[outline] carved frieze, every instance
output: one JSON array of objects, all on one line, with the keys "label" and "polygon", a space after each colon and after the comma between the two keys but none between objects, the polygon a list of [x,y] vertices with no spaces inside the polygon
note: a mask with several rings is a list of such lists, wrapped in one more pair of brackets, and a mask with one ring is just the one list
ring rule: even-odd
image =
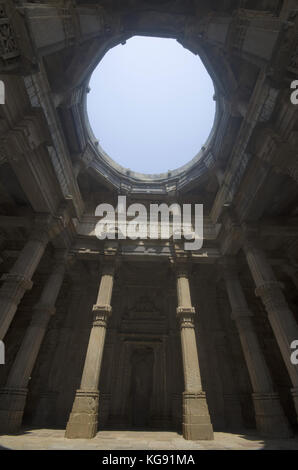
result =
[{"label": "carved frieze", "polygon": [[167,321],[165,312],[160,311],[160,310],[152,299],[155,297],[155,291],[151,291],[152,298],[147,295],[134,294],[136,298],[131,309],[124,310],[121,321],[121,332],[127,332],[134,335],[147,334],[166,334]]},{"label": "carved frieze", "polygon": [[139,319],[157,319],[164,318],[164,315],[162,315],[153,302],[148,296],[141,296],[136,302],[133,307],[133,308],[126,312],[123,316],[123,318],[134,320],[133,319],[141,320]]}]

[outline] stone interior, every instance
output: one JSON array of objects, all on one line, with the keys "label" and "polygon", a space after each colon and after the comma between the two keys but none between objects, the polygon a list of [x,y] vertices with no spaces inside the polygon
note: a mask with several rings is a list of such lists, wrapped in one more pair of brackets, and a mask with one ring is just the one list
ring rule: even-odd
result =
[{"label": "stone interior", "polygon": [[[155,1],[145,0],[33,1],[0,0],[0,79],[5,83],[5,105],[0,105],[0,337],[5,343],[6,363],[0,366],[0,419],[1,445],[21,445],[6,436],[34,428],[33,436],[43,436],[47,429],[60,428],[68,439],[98,439],[97,433],[153,432],[160,433],[181,433],[185,441],[216,441],[220,433],[254,432],[258,439],[293,439],[297,426],[298,400],[298,366],[291,362],[291,343],[298,338],[298,159],[298,107],[291,103],[291,82],[298,79],[298,13],[296,0]],[[139,175],[118,166],[103,152],[88,126],[85,103],[90,74],[107,49],[135,35],[170,37],[201,57],[216,87],[217,115],[211,137],[192,162],[180,170],[161,175]],[[204,245],[199,251],[185,251],[183,240],[98,240],[95,235],[95,207],[102,202],[117,204],[118,195],[126,195],[128,203],[204,204]],[[241,445],[235,436],[230,447]]]}]

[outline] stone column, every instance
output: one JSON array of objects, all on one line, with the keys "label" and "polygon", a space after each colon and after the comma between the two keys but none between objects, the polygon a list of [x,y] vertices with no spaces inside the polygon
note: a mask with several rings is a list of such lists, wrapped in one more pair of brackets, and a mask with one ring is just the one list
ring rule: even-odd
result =
[{"label": "stone column", "polygon": [[49,238],[47,226],[39,228],[35,228],[32,233],[28,241],[22,250],[17,260],[9,273],[5,274],[1,278],[4,282],[0,290],[0,340],[3,339],[13,319],[19,303],[26,291],[31,289],[33,284],[31,279],[38,265],[47,245]]},{"label": "stone column", "polygon": [[279,395],[275,393],[270,373],[256,335],[251,318],[253,315],[249,309],[240,283],[235,265],[231,262],[226,261],[223,267],[224,278],[232,310],[232,319],[235,321],[251,381],[253,392],[252,396],[254,405],[256,422],[257,428],[262,435],[272,438],[283,438],[290,437],[292,434],[280,403]]},{"label": "stone column", "polygon": [[194,324],[195,310],[191,302],[188,272],[187,266],[183,264],[177,263],[176,268],[178,302],[177,315],[180,324],[185,390],[183,394],[183,435],[185,439],[192,440],[213,440],[213,430],[211,422],[205,394],[202,388]]},{"label": "stone column", "polygon": [[7,433],[16,432],[21,426],[28,391],[27,386],[39,352],[50,318],[55,312],[55,304],[64,279],[66,256],[65,252],[57,254],[58,259],[56,264],[43,289],[39,302],[35,305],[32,319],[10,371],[7,382],[6,387],[0,390],[0,430]]},{"label": "stone column", "polygon": [[106,260],[103,267],[101,280],[98,293],[97,301],[93,308],[93,323],[90,335],[80,388],[76,393],[72,409],[67,425],[65,436],[68,438],[92,438],[97,434],[98,424],[99,390],[98,389],[101,366],[108,318],[112,313],[111,301],[114,278],[115,264],[114,260]]},{"label": "stone column", "polygon": [[282,284],[278,282],[264,252],[252,238],[245,237],[243,245],[249,267],[256,286],[255,294],[260,297],[267,311],[269,320],[293,385],[291,390],[295,406],[297,417],[298,415],[298,366],[291,363],[291,345],[294,340],[298,340],[298,325],[287,303],[282,290]]}]

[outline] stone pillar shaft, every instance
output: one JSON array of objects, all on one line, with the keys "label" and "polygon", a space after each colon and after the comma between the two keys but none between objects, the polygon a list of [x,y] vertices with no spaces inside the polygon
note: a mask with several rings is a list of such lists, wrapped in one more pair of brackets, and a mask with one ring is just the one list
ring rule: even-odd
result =
[{"label": "stone pillar shaft", "polygon": [[111,303],[112,292],[113,288],[115,264],[113,260],[108,262],[104,265],[96,303],[93,307],[93,324],[90,335],[80,387],[76,394],[72,410],[67,426],[65,436],[68,438],[92,438],[97,434],[98,422],[99,392],[98,389],[104,346],[107,324],[108,319],[112,312]]},{"label": "stone pillar shaft", "polygon": [[114,266],[104,266],[98,293],[96,306],[95,304],[93,308],[94,316],[93,321],[93,325],[90,336],[83,373],[81,383],[81,389],[92,389],[97,390],[99,381],[102,360],[104,347],[107,323],[108,317],[111,313],[111,301],[114,278]]},{"label": "stone pillar shaft", "polygon": [[106,333],[106,323],[111,310],[104,310],[100,309],[96,310],[97,306],[92,308],[95,315],[95,317],[98,313],[97,326],[93,321],[93,325],[90,336],[88,346],[84,368],[80,388],[83,389],[97,390],[99,381]]},{"label": "stone pillar shaft", "polygon": [[270,374],[264,358],[260,348],[258,340],[254,330],[251,318],[252,314],[249,309],[241,286],[239,281],[234,273],[226,272],[225,279],[226,286],[232,310],[232,318],[236,324],[248,369],[254,392],[261,392],[272,391],[272,382]]},{"label": "stone pillar shaft", "polygon": [[195,393],[202,391],[202,387],[199,364],[197,352],[196,340],[193,320],[192,317],[194,314],[194,308],[187,310],[178,306],[177,313],[179,316],[180,323],[182,354],[184,375],[185,391]]},{"label": "stone pillar shaft", "polygon": [[178,306],[181,307],[185,307],[187,308],[192,307],[192,304],[189,284],[188,273],[189,272],[181,270],[177,271],[177,288]]},{"label": "stone pillar shaft", "polygon": [[61,287],[63,282],[65,271],[65,259],[56,264],[43,289],[39,302],[35,305],[32,319],[23,340],[10,371],[7,382],[6,387],[0,391],[0,395],[1,399],[0,404],[0,428],[6,432],[15,432],[20,428],[27,397],[27,386],[39,352],[50,318],[55,312],[55,304]]},{"label": "stone pillar shaft", "polygon": [[47,231],[37,231],[33,233],[21,252],[17,260],[9,273],[4,275],[1,279],[5,281],[0,290],[0,339],[3,339],[13,319],[19,303],[26,291],[32,289],[32,283],[31,279],[37,267],[44,252],[49,239]]},{"label": "stone pillar shaft", "polygon": [[292,394],[294,401],[297,415],[298,417],[298,366],[291,363],[291,345],[293,341],[298,339],[298,325],[287,303],[282,290],[282,285],[278,282],[270,265],[267,260],[264,252],[254,242],[245,240],[244,249],[249,267],[256,286],[256,295],[260,297],[267,311],[269,320],[293,385]]},{"label": "stone pillar shaft", "polygon": [[27,330],[21,346],[10,372],[6,386],[17,387],[26,387],[33,368],[50,319],[55,312],[55,304],[64,279],[65,271],[65,266],[63,262],[56,264],[44,287],[39,301],[34,308],[34,313],[30,324]]},{"label": "stone pillar shaft", "polygon": [[194,322],[195,309],[192,306],[187,268],[177,265],[177,292],[178,302],[177,315],[180,324],[185,390],[183,394],[183,435],[185,439],[194,440],[202,439],[207,440],[213,439],[213,431],[205,394],[202,389],[202,385],[199,365]]},{"label": "stone pillar shaft", "polygon": [[96,305],[109,305],[111,304],[111,300],[114,280],[114,265],[108,265],[108,264],[104,266],[100,284],[97,298],[97,302]]},{"label": "stone pillar shaft", "polygon": [[249,309],[236,271],[234,267],[225,266],[224,272],[225,282],[232,310],[232,317],[235,321],[251,381],[253,390],[253,398],[257,427],[261,434],[270,437],[287,437],[291,436],[291,431],[281,406],[278,394],[274,392],[274,389],[271,375],[262,352],[251,320],[252,314]]}]

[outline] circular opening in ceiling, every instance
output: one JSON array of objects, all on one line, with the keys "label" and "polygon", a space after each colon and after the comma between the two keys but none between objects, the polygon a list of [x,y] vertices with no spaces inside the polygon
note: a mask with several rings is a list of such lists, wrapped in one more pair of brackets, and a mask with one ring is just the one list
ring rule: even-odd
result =
[{"label": "circular opening in ceiling", "polygon": [[176,40],[135,36],[124,45],[119,45],[109,50],[94,71],[90,80],[90,91],[87,97],[87,112],[91,128],[103,151],[116,162],[123,167],[142,174],[158,174],[179,168],[193,159],[206,142],[213,126],[215,114],[214,89],[213,82],[200,58],[181,46]]}]

